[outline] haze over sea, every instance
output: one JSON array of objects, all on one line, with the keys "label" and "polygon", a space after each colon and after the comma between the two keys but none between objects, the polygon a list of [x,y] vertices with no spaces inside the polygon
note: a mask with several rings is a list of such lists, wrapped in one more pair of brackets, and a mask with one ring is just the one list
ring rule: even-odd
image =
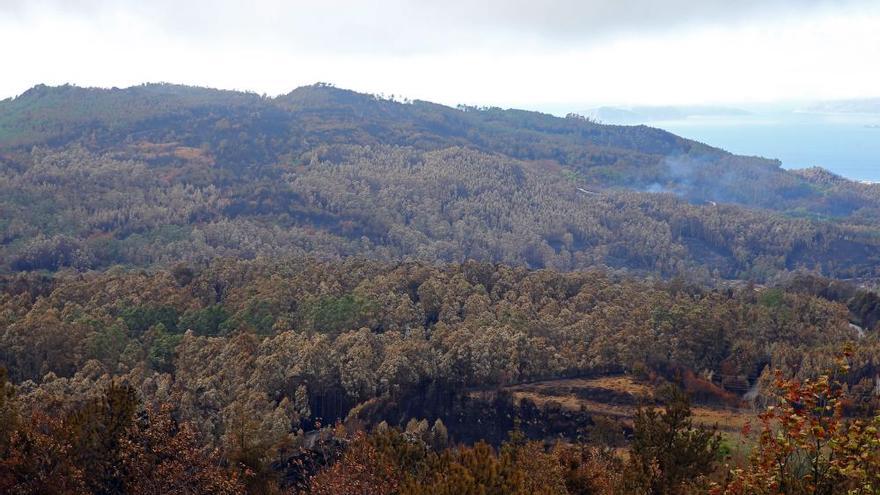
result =
[{"label": "haze over sea", "polygon": [[880,182],[880,115],[792,113],[778,116],[695,117],[679,120],[645,122],[649,125],[667,130],[676,134],[727,150],[733,153],[779,159],[785,168],[792,169],[820,166],[834,173],[853,180]]}]

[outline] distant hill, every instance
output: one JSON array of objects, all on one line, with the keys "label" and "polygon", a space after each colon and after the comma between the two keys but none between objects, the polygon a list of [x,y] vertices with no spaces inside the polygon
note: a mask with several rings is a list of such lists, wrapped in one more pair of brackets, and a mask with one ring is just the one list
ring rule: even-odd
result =
[{"label": "distant hill", "polygon": [[209,152],[223,168],[245,173],[249,167],[274,164],[282,157],[296,156],[319,145],[343,144],[411,146],[425,151],[460,146],[528,161],[545,161],[561,166],[588,184],[642,190],[665,190],[697,202],[712,200],[778,209],[804,208],[837,215],[850,213],[856,205],[828,202],[825,192],[814,191],[804,179],[779,168],[778,161],[738,156],[649,127],[604,125],[573,115],[564,119],[536,112],[468,107],[453,108],[422,101],[400,103],[321,84],[300,88],[278,98],[266,98],[253,94],[165,84],[150,84],[124,89],[93,89],[37,86],[17,98],[0,102],[0,150],[21,151],[37,145],[58,147],[78,142],[93,151],[117,150],[133,141],[156,143],[172,141]]},{"label": "distant hill", "polygon": [[869,98],[867,99],[858,99],[830,101],[818,103],[809,107],[807,111],[826,113],[850,113],[873,114],[880,114],[880,98]]},{"label": "distant hill", "polygon": [[588,111],[589,115],[603,122],[619,124],[636,124],[669,120],[681,120],[694,117],[740,117],[752,114],[748,111],[736,108],[709,106],[651,106],[617,107],[604,106]]},{"label": "distant hill", "polygon": [[[251,94],[166,84],[150,84],[124,89],[87,89],[71,86],[55,87],[37,86],[17,98],[0,102],[0,148],[47,143],[58,144],[93,137],[97,145],[112,146],[112,139],[126,132],[137,132],[145,137],[153,137],[170,128],[186,132],[184,137],[192,141],[204,137],[206,131],[217,133],[216,123],[223,119],[241,119],[237,127],[245,126],[255,139],[294,132],[305,138],[317,138],[354,144],[390,144],[426,147],[465,144],[493,150],[520,138],[528,140],[515,149],[502,150],[521,158],[551,157],[560,153],[558,149],[550,150],[550,145],[582,153],[589,147],[611,147],[655,154],[686,153],[696,146],[707,153],[710,149],[659,130],[642,127],[624,129],[532,112],[494,108],[452,108],[421,101],[406,104],[321,84],[297,89],[288,94],[272,99]],[[288,152],[301,143],[287,142],[272,143],[273,152]],[[576,157],[559,156],[572,162]]]},{"label": "distant hill", "polygon": [[880,196],[878,187],[830,178],[821,173],[785,171],[776,160],[738,156],[646,126],[604,125],[574,114],[564,119],[531,111],[468,107],[453,108],[422,101],[398,102],[317,83],[272,99],[254,94],[166,84],[150,84],[124,89],[37,86],[16,98],[0,101],[0,254],[6,269],[19,270],[102,267],[117,263],[145,266],[177,260],[205,260],[218,256],[250,257],[290,253],[440,260],[479,259],[572,270],[599,264],[666,274],[695,273],[705,277],[764,278],[778,271],[806,267],[843,277],[872,277],[880,254]]}]

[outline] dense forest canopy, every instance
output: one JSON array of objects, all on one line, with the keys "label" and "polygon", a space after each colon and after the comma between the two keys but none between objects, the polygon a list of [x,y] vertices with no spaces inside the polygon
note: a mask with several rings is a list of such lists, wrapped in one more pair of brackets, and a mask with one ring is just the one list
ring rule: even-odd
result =
[{"label": "dense forest canopy", "polygon": [[737,156],[648,127],[607,126],[573,115],[563,118],[527,111],[467,107],[451,108],[420,101],[399,102],[321,85],[300,88],[279,98],[174,85],[156,84],[113,90],[39,86],[0,105],[0,252],[5,270],[101,269],[116,264],[141,266],[166,265],[173,260],[204,262],[218,256],[247,257],[303,253],[334,257],[358,254],[372,257],[457,262],[472,259],[568,270],[604,266],[707,280],[714,277],[766,280],[779,272],[803,268],[842,278],[873,278],[880,258],[880,186],[853,183],[820,170],[785,171],[775,161]]},{"label": "dense forest canopy", "polygon": [[[844,380],[853,394],[874,399],[856,405],[874,410],[880,400],[871,393],[880,367],[876,326],[880,313],[877,296],[828,279],[799,274],[778,288],[705,289],[682,282],[647,282],[597,271],[565,273],[471,262],[441,267],[415,262],[399,264],[350,259],[342,263],[301,260],[221,261],[197,271],[183,265],[153,273],[114,269],[104,273],[56,275],[22,274],[0,278],[0,363],[16,387],[15,415],[49,414],[61,419],[58,426],[46,426],[34,415],[38,431],[100,419],[114,400],[148,411],[150,420],[133,433],[136,443],[169,432],[152,432],[168,413],[186,429],[186,443],[207,446],[217,462],[247,465],[253,484],[269,481],[290,487],[327,461],[304,467],[302,458],[339,447],[311,445],[319,425],[345,420],[349,424],[406,426],[414,418],[441,425],[431,429],[408,425],[431,438],[442,427],[442,443],[504,438],[507,429],[519,428],[530,438],[579,438],[580,431],[599,421],[585,412],[560,410],[558,406],[514,400],[497,389],[529,381],[625,373],[682,387],[703,404],[742,407],[743,392],[754,402],[772,393],[773,368],[787,375],[808,378],[834,364],[834,350],[858,342]],[[92,405],[106,391],[110,405]],[[858,333],[850,321],[873,325]],[[194,454],[189,464],[212,463]],[[72,443],[87,456],[93,448]],[[114,389],[125,382],[128,392]]]}]

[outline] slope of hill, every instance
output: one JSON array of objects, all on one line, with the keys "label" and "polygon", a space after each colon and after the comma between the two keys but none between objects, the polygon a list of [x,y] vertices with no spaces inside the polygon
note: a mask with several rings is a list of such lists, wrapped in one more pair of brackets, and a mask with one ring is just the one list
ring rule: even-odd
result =
[{"label": "slope of hill", "polygon": [[452,108],[421,101],[401,103],[323,85],[304,87],[275,99],[235,92],[163,84],[111,90],[38,86],[15,99],[0,102],[0,254],[7,269],[98,268],[118,263],[146,266],[180,260],[203,261],[219,255],[246,257],[306,252],[326,256],[360,255],[450,261],[472,258],[570,270],[601,264],[659,273],[763,279],[781,270],[812,267],[837,277],[873,277],[880,258],[880,188],[813,173],[788,173],[776,161],[738,156],[649,127],[605,126],[575,115],[564,118],[517,110]]}]

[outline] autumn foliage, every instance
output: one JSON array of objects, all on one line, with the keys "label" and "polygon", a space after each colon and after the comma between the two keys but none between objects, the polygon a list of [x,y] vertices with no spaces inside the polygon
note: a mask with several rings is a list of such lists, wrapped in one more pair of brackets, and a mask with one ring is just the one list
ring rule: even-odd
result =
[{"label": "autumn foliage", "polygon": [[880,416],[873,419],[849,418],[844,416],[845,385],[834,377],[850,370],[845,358],[839,361],[837,370],[833,373],[802,381],[784,378],[781,373],[775,373],[776,403],[760,414],[760,429],[749,465],[732,470],[723,488],[716,488],[715,493],[735,495],[790,494],[859,495],[880,493]]}]

